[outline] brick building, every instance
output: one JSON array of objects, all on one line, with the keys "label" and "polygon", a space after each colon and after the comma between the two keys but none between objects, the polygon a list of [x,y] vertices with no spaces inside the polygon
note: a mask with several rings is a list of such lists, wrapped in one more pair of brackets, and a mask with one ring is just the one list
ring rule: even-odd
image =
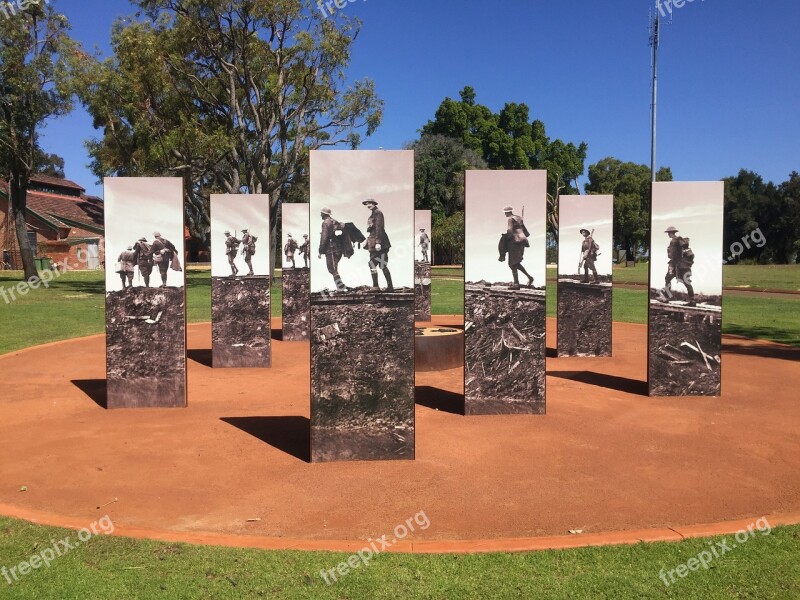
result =
[{"label": "brick building", "polygon": [[[71,270],[97,269],[104,264],[104,207],[102,199],[84,194],[86,189],[70,180],[38,175],[31,178],[28,194],[26,220],[28,236],[37,257],[48,257],[54,262],[64,263],[65,259]],[[13,226],[8,217],[9,201],[8,181],[0,180],[0,241],[12,256],[12,268],[21,269],[21,260]]]}]

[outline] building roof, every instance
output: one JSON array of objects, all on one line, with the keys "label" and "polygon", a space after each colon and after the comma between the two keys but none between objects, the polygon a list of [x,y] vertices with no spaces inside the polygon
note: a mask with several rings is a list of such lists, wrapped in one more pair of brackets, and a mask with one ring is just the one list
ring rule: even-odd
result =
[{"label": "building roof", "polygon": [[[27,207],[29,211],[55,228],[78,228],[98,233],[102,233],[104,229],[104,208],[102,200],[93,196],[73,196],[33,191],[29,191],[27,198]],[[6,196],[8,195],[8,185],[7,181],[0,180],[0,193]]]},{"label": "building roof", "polygon": [[44,175],[35,175],[30,178],[30,182],[44,184],[50,186],[66,188],[75,190],[86,191],[83,187],[71,180],[65,179]]}]

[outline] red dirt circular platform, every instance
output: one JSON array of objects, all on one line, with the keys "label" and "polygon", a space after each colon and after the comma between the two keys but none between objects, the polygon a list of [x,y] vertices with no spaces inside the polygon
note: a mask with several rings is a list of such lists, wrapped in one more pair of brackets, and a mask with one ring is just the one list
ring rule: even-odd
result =
[{"label": "red dirt circular platform", "polygon": [[[647,398],[646,393],[646,327],[614,323],[614,359],[548,359],[548,415],[462,417],[463,369],[417,374],[417,461],[309,464],[308,344],[274,341],[272,370],[214,370],[210,368],[210,324],[189,325],[189,408],[181,409],[104,410],[104,336],[95,336],[46,345],[0,357],[5,394],[0,410],[0,513],[49,524],[82,527],[108,513],[118,534],[205,543],[271,548],[356,549],[424,510],[431,527],[414,533],[392,550],[417,552],[507,550],[665,539],[735,530],[755,518],[769,514],[771,525],[800,521],[800,361],[800,349],[725,336],[722,398]],[[434,325],[456,324],[458,318],[436,318]],[[572,529],[584,530],[584,535],[556,539]],[[554,321],[548,320],[548,336],[554,336]]]}]

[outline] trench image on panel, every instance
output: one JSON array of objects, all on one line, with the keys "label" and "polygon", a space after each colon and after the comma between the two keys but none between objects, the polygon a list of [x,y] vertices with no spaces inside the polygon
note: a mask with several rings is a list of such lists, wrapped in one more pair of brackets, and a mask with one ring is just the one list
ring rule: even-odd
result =
[{"label": "trench image on panel", "polygon": [[212,311],[212,363],[214,368],[266,368],[271,366],[270,292],[271,279],[269,209],[269,195],[217,194],[211,194]]},{"label": "trench image on panel", "polygon": [[545,291],[546,263],[546,171],[466,171],[465,238],[465,411],[467,415],[518,413],[541,414],[545,413],[546,299]]},{"label": "trench image on panel", "polygon": [[723,210],[724,182],[658,182],[653,185],[651,236],[648,381],[650,396],[719,396],[721,391],[722,254],[723,240]]},{"label": "trench image on panel", "polygon": [[107,268],[105,273],[107,401],[107,408],[164,407],[186,407],[186,336],[184,258],[184,223],[182,178],[143,178],[104,178],[104,194]]},{"label": "trench image on panel", "polygon": [[414,229],[416,238],[415,247],[415,257],[414,261],[415,269],[414,283],[415,287],[415,321],[427,322],[431,320],[431,266],[432,262],[431,233],[431,210],[415,210],[415,225]]},{"label": "trench image on panel", "polygon": [[559,199],[558,280],[557,297],[557,356],[612,356],[612,262],[613,240],[613,195],[585,195],[565,196],[561,195]]},{"label": "trench image on panel", "polygon": [[305,203],[290,204],[284,203],[281,208],[282,212],[282,235],[283,239],[282,250],[282,305],[283,341],[307,341],[309,337],[310,313],[310,260],[312,248],[309,232],[309,204]]},{"label": "trench image on panel", "polygon": [[414,459],[414,180],[413,151],[312,151],[310,160],[311,234],[317,245],[311,256],[311,461]]}]

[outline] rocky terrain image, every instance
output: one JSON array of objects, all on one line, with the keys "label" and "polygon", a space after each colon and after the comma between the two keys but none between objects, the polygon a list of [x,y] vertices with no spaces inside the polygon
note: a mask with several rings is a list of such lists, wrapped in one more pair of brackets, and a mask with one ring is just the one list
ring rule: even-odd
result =
[{"label": "rocky terrain image", "polygon": [[524,413],[531,414],[545,414],[545,398],[546,318],[544,289],[528,288],[513,290],[506,284],[487,285],[483,281],[465,285],[465,411],[467,415]]},{"label": "rocky terrain image", "polygon": [[150,288],[134,287],[123,290],[106,293],[106,332],[107,408],[162,407],[186,407],[186,382],[185,296],[183,287]]},{"label": "rocky terrain image", "polygon": [[431,320],[431,266],[429,262],[415,261],[415,317],[416,321],[427,322]]},{"label": "rocky terrain image", "polygon": [[270,278],[266,276],[248,276],[246,277],[212,277],[212,363],[215,368],[267,368],[271,366],[270,291]]},{"label": "rocky terrain image", "polygon": [[560,277],[558,281],[557,326],[557,351],[559,357],[573,356],[590,357],[607,357],[612,355],[612,285],[609,277],[600,277],[600,283],[583,283],[579,274],[571,277]]},{"label": "rocky terrain image", "polygon": [[720,297],[696,295],[696,307],[687,306],[686,300],[677,294],[669,304],[651,299],[649,317],[649,391],[651,396],[719,396],[721,392],[721,336],[722,310]]},{"label": "rocky terrain image", "polygon": [[344,294],[311,294],[311,462],[358,460],[414,459],[415,411],[414,396],[414,292],[410,289],[399,289],[393,293],[375,293],[364,287]]},{"label": "rocky terrain image", "polygon": [[310,312],[310,270],[306,268],[283,268],[282,273],[282,301],[283,341],[309,341]]}]

